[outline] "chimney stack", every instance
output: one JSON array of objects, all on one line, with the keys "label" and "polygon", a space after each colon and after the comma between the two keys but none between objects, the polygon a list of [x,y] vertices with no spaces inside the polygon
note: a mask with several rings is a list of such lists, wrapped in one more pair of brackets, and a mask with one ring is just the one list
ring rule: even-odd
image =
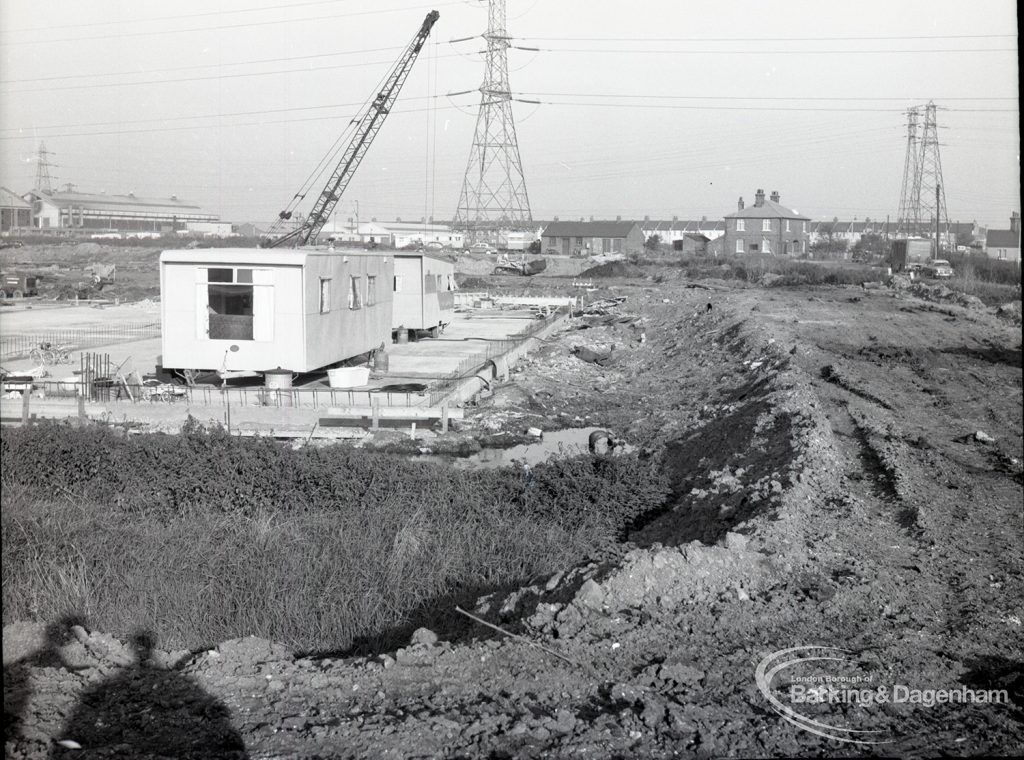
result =
[{"label": "chimney stack", "polygon": [[1012,212],[1010,220],[1010,227],[1011,231],[1019,233],[1020,231],[1020,216],[1018,212]]},{"label": "chimney stack", "polygon": [[621,222],[622,220],[622,219],[621,215],[617,215],[615,221],[617,222]]},{"label": "chimney stack", "polygon": [[776,191],[772,191],[771,195],[770,196],[770,200],[775,203],[779,203],[780,201],[780,194]]},{"label": "chimney stack", "polygon": [[765,195],[763,189],[758,189],[755,194],[755,207],[761,207],[764,205]]},{"label": "chimney stack", "polygon": [[738,210],[741,211],[744,209],[744,201],[742,197],[740,197],[738,201]]}]

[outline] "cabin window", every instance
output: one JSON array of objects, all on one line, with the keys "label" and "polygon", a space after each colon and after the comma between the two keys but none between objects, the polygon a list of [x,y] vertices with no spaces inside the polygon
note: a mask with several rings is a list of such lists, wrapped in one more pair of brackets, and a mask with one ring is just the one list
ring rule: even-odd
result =
[{"label": "cabin window", "polygon": [[239,340],[253,340],[254,308],[254,292],[251,269],[211,268],[207,272],[207,281],[206,290],[207,300],[206,307],[209,327],[208,334],[210,339]]},{"label": "cabin window", "polygon": [[394,284],[393,288],[394,292],[402,292],[402,275],[394,275]]},{"label": "cabin window", "polygon": [[331,306],[330,295],[331,297],[331,278],[320,278],[319,299],[319,313],[326,314],[330,312]]},{"label": "cabin window", "polygon": [[350,276],[350,283],[348,299],[348,308],[354,310],[362,308],[362,300],[360,290],[360,277],[356,276]]},{"label": "cabin window", "polygon": [[735,252],[738,253],[743,253],[744,251],[743,244],[744,246],[743,239],[736,239]]},{"label": "cabin window", "polygon": [[786,220],[785,225],[785,229],[786,233],[791,231],[790,224],[790,220]]},{"label": "cabin window", "polygon": [[438,274],[436,277],[436,290],[440,291],[444,290],[444,280],[442,275]]},{"label": "cabin window", "polygon": [[771,220],[765,218],[762,222],[762,231],[771,231]]},{"label": "cabin window", "polygon": [[367,287],[366,302],[367,306],[374,306],[377,302],[377,279],[376,275],[367,275]]},{"label": "cabin window", "polygon": [[436,286],[435,281],[433,275],[427,274],[424,278],[424,293],[431,293],[436,292]]},{"label": "cabin window", "polygon": [[766,237],[762,242],[763,253],[771,253],[770,244],[769,240]]},{"label": "cabin window", "polygon": [[760,246],[756,243],[750,243],[749,246],[749,250],[752,252],[758,252]]},{"label": "cabin window", "polygon": [[745,231],[745,220],[739,218],[736,222],[736,231],[741,232]]}]

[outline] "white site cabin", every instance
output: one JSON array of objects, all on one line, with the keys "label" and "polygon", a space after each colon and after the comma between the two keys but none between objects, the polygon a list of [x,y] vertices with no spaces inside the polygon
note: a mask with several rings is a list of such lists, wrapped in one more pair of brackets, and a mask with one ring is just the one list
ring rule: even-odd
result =
[{"label": "white site cabin", "polygon": [[413,331],[419,330],[428,331],[435,337],[453,319],[455,304],[454,293],[457,289],[454,264],[448,260],[419,252],[395,252],[394,256],[393,307],[392,328],[396,330],[403,328]]},{"label": "white site cabin", "polygon": [[219,372],[222,376],[256,374],[277,368],[309,373],[378,348],[391,342],[394,264],[392,255],[351,253],[312,249],[225,248],[163,251],[160,258],[162,337],[162,366],[167,370],[185,373],[198,370]]}]

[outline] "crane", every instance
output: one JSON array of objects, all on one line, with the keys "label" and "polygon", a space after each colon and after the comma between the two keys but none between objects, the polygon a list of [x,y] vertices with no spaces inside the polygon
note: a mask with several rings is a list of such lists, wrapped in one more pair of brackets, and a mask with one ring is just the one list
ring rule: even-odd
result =
[{"label": "crane", "polygon": [[[418,55],[439,15],[438,11],[431,11],[426,17],[419,30],[388,73],[380,90],[364,108],[360,116],[352,122],[356,124],[353,135],[329,179],[309,213],[296,228],[283,235],[276,235],[294,215],[290,208],[281,212],[262,243],[262,247],[279,247],[290,241],[293,247],[315,243],[319,234],[365,155],[391,109]],[[304,199],[304,193],[298,193],[293,200],[293,205]]]}]

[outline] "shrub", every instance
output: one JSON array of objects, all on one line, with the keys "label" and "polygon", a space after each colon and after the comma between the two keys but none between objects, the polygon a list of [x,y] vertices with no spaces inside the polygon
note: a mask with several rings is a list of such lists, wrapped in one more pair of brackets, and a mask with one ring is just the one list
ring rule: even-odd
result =
[{"label": "shrub", "polygon": [[126,435],[100,425],[49,424],[4,430],[0,438],[0,483],[3,487],[3,622],[34,617],[48,620],[70,613],[86,615],[93,625],[115,634],[145,627],[162,633],[168,646],[195,647],[250,633],[284,642],[305,651],[343,650],[356,641],[411,627],[445,610],[451,599],[465,599],[549,573],[602,551],[638,514],[661,507],[669,491],[663,477],[634,455],[610,458],[576,457],[535,466],[466,470],[342,447],[293,449],[272,440],[233,437],[218,429],[208,430],[189,422],[180,435]]}]

